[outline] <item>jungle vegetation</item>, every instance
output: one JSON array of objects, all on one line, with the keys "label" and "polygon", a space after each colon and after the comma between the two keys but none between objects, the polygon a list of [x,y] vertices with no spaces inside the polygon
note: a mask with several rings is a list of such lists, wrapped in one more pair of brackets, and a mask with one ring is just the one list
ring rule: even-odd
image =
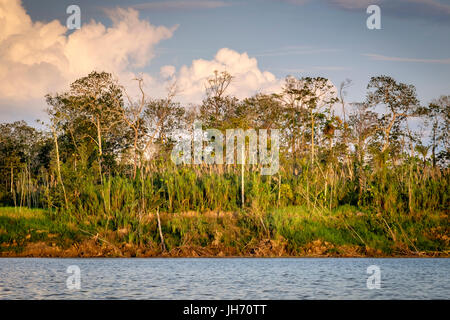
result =
[{"label": "jungle vegetation", "polygon": [[[449,255],[449,150],[450,96],[440,96],[426,105],[419,102],[414,85],[401,83],[388,76],[373,76],[367,86],[366,100],[349,104],[346,98],[352,82],[346,79],[337,88],[327,79],[320,77],[286,78],[281,92],[255,95],[241,100],[226,91],[234,77],[226,72],[215,72],[208,81],[202,104],[185,106],[177,102],[177,84],[170,87],[165,98],[152,98],[146,94],[142,78],[134,79],[140,95],[133,98],[109,72],[94,72],[72,83],[67,91],[46,95],[48,120],[33,127],[23,121],[0,124],[0,204],[6,208],[0,209],[0,253],[17,254],[32,242],[44,242],[60,249],[78,247],[65,255],[174,255],[306,255],[310,254],[361,255],[408,255],[412,254]],[[280,130],[280,167],[277,175],[265,176],[260,174],[261,165],[249,164],[175,165],[169,158],[180,128],[192,133],[195,120],[201,121],[204,128],[215,128],[224,132],[229,128]],[[79,249],[82,241],[88,241],[102,250]],[[46,255],[42,250],[30,255]],[[63,251],[53,251],[55,255],[64,255]]]}]

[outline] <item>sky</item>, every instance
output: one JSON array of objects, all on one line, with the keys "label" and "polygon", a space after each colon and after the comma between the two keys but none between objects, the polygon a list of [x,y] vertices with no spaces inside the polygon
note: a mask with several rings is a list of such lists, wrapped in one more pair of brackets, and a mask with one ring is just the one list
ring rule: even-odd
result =
[{"label": "sky", "polygon": [[[389,75],[398,81],[416,86],[419,99],[424,105],[441,95],[450,95],[450,0],[183,0],[154,1],[136,0],[124,1],[112,0],[0,0],[0,122],[45,120],[45,94],[67,90],[70,83],[94,70],[112,72],[133,96],[137,93],[136,75],[142,76],[145,82],[145,92],[150,97],[164,97],[169,85],[176,81],[179,90],[177,99],[184,104],[199,103],[204,95],[205,81],[217,70],[230,72],[235,78],[228,92],[242,98],[258,93],[280,92],[285,76],[320,76],[328,78],[337,86],[345,79],[352,79],[352,85],[348,90],[347,102],[356,102],[364,99],[368,82],[372,76]],[[77,4],[81,11],[81,29],[67,30],[67,6]],[[366,12],[368,5],[379,5],[381,12],[381,29],[367,29],[366,21],[370,15]]]}]

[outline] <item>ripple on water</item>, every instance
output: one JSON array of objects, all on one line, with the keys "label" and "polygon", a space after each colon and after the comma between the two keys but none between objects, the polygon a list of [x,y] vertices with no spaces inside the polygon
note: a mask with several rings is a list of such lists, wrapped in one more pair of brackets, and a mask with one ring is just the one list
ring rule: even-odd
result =
[{"label": "ripple on water", "polygon": [[[450,299],[450,281],[448,275],[450,268],[450,259],[341,259],[331,258],[309,259],[247,259],[243,258],[229,259],[67,259],[1,258],[0,263],[0,299],[248,299]],[[69,265],[79,265],[81,272],[81,290],[67,290],[66,285],[67,275],[66,270]],[[367,269],[368,265],[379,265],[381,272],[381,290],[367,290]]]}]

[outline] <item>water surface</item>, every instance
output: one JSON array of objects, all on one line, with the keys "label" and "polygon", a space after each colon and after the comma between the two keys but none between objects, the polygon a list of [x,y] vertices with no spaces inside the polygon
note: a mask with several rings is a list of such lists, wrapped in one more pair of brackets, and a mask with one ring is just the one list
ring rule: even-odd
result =
[{"label": "water surface", "polygon": [[[137,259],[109,259],[105,258],[93,259],[11,258],[0,258],[0,299],[450,299],[450,259],[389,259],[297,258],[275,259],[238,258],[222,259],[173,259],[167,258]],[[81,290],[69,290],[65,284],[69,275],[66,268],[74,264],[80,268]],[[379,266],[381,273],[381,289],[367,289],[367,268],[371,265]]]}]

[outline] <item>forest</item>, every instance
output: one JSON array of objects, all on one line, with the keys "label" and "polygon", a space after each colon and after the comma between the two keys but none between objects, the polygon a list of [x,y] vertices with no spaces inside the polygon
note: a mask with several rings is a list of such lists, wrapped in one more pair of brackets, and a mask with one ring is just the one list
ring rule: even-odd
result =
[{"label": "forest", "polygon": [[[375,76],[370,79],[364,101],[347,102],[347,93],[352,87],[352,80],[345,80],[337,87],[323,77],[286,77],[281,93],[259,93],[241,100],[226,91],[234,77],[226,72],[216,72],[208,79],[202,103],[186,105],[177,102],[177,83],[169,87],[165,98],[153,98],[148,94],[142,77],[132,80],[138,95],[132,95],[111,73],[94,71],[72,83],[67,91],[47,94],[46,98],[48,119],[33,125],[20,121],[0,125],[0,256],[330,256],[449,256],[449,219],[450,95],[438,97],[429,103],[418,101],[415,85],[402,83],[388,76]],[[170,159],[181,130],[192,133],[195,121],[201,121],[203,129],[213,128],[224,132],[233,128],[279,130],[279,170],[273,175],[261,175],[262,165],[249,163],[198,164],[192,163],[176,164]]]}]

